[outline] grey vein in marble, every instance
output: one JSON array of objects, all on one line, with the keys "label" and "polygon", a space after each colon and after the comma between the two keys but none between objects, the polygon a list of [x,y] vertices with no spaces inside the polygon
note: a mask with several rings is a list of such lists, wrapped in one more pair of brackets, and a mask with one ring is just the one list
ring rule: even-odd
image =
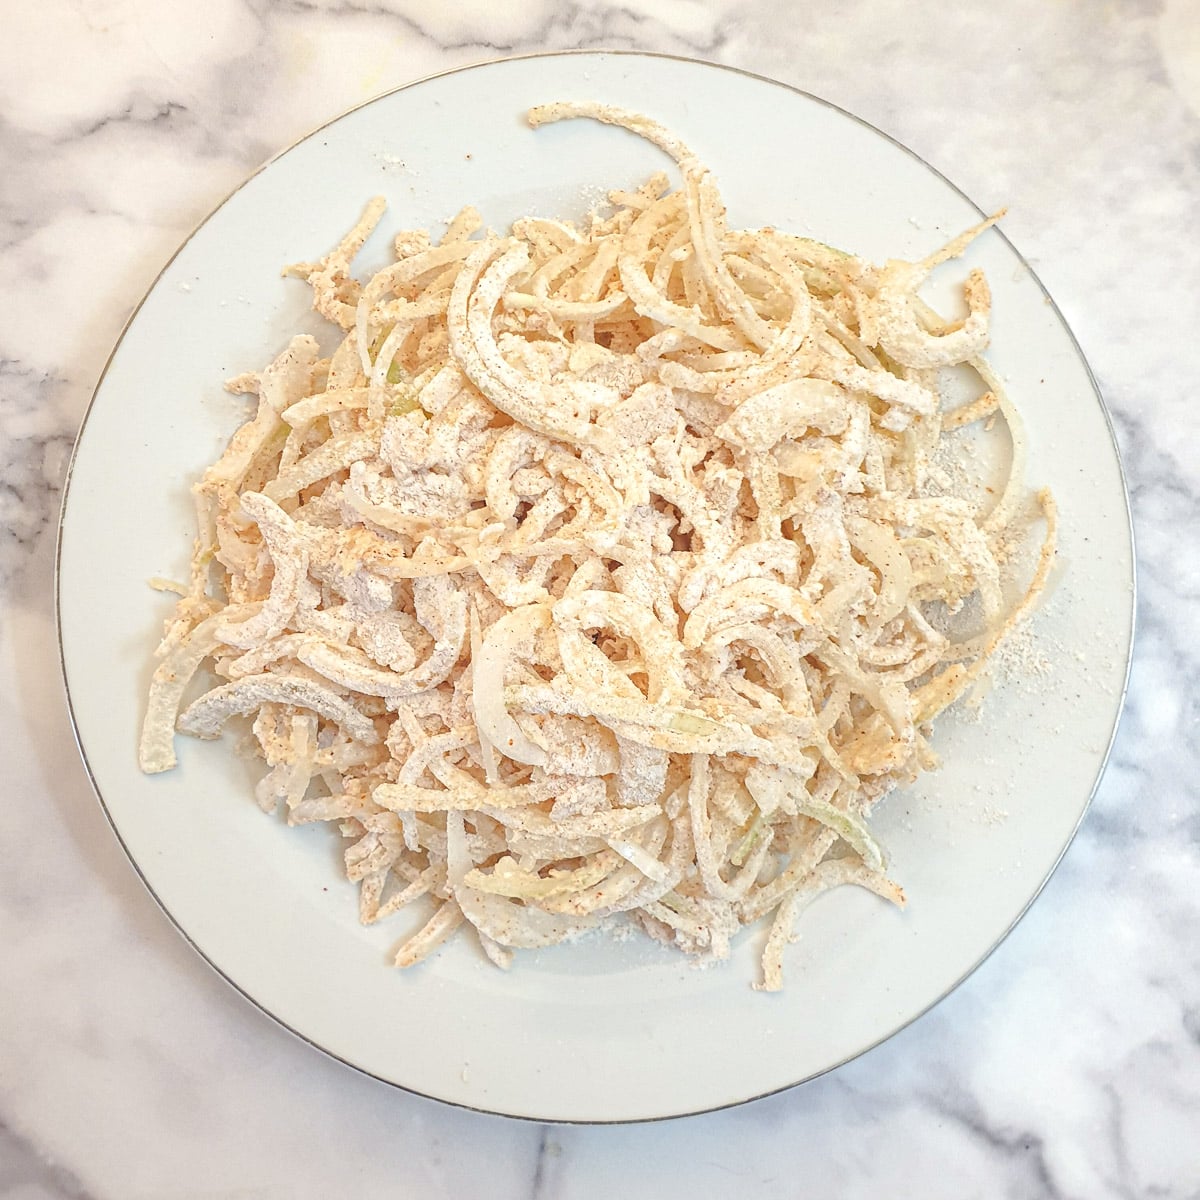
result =
[{"label": "grey vein in marble", "polygon": [[0,1200],[91,1200],[89,1194],[72,1174],[61,1166],[45,1159],[30,1143],[19,1137],[11,1130],[0,1123]]}]

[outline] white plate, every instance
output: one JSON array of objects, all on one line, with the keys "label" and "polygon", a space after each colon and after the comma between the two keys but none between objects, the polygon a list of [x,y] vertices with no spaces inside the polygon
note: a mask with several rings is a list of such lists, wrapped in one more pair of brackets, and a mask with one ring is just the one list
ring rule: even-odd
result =
[{"label": "white plate", "polygon": [[634,185],[665,162],[656,150],[622,131],[578,121],[533,132],[522,121],[529,105],[561,98],[592,98],[653,114],[690,143],[719,174],[734,225],[775,224],[874,257],[921,255],[978,219],[976,207],[935,171],[876,130],[818,99],[745,73],[659,56],[592,53],[501,61],[432,78],[372,101],[304,139],[246,182],[193,234],[161,274],[121,339],[97,390],[76,449],[61,529],[58,598],[64,670],[80,744],[110,820],[142,878],[176,925],[216,969],[265,1012],[322,1050],[386,1081],[456,1104],[543,1120],[605,1121],[659,1118],[737,1103],[806,1080],[876,1045],[943,997],[1000,941],[1039,890],[1069,842],[1100,775],[1122,702],[1132,630],[1133,576],[1128,505],[1108,420],[1077,346],[1029,268],[998,232],[983,237],[968,258],[986,269],[995,294],[994,361],[1029,423],[1029,482],[1053,487],[1063,511],[1061,572],[1036,628],[1053,677],[993,694],[981,723],[945,721],[937,737],[946,768],[885,803],[875,822],[911,902],[904,914],[849,888],[822,899],[805,915],[782,995],[753,992],[758,937],[742,937],[730,964],[700,971],[660,947],[594,940],[522,957],[508,974],[490,967],[465,937],[410,974],[385,966],[405,922],[363,929],[329,828],[288,829],[252,804],[249,771],[224,743],[180,742],[180,769],[155,779],[138,774],[134,750],[156,636],[171,601],[146,588],[150,576],[183,577],[192,535],[188,487],[244,416],[246,403],[222,392],[225,377],[262,366],[296,329],[318,330],[304,285],[279,278],[282,263],[317,256],[336,241],[371,194],[385,192],[392,208],[367,254],[382,262],[390,230],[439,223],[468,201],[497,229],[520,214],[579,215],[608,187]]}]

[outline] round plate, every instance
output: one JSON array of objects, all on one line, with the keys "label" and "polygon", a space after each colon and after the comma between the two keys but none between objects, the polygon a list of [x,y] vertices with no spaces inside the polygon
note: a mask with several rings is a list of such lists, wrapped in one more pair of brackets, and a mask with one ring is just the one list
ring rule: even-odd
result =
[{"label": "round plate", "polygon": [[1068,844],[1100,776],[1122,703],[1132,633],[1133,571],[1127,498],[1108,419],[1077,345],[1026,263],[994,230],[942,274],[960,282],[968,266],[984,267],[994,292],[993,360],[1028,423],[1030,485],[1053,487],[1062,511],[1061,564],[1016,679],[993,691],[976,721],[944,719],[935,739],[946,766],[884,804],[873,821],[911,902],[904,913],[852,888],[821,897],[804,915],[781,995],[754,992],[760,936],[744,934],[730,962],[701,970],[659,945],[599,938],[519,957],[511,972],[496,971],[465,936],[408,974],[387,966],[408,916],[363,929],[334,830],[265,818],[252,801],[252,771],[232,745],[179,739],[179,769],[152,779],[139,774],[134,755],[157,633],[172,601],[146,587],[151,576],[185,577],[192,536],[189,484],[217,455],[248,409],[221,389],[227,376],[262,367],[296,330],[321,331],[304,284],[279,277],[282,264],[318,256],[337,241],[372,194],[386,194],[390,213],[363,257],[381,265],[395,229],[439,225],[468,201],[497,229],[521,214],[579,217],[610,188],[634,186],[667,163],[654,148],[623,131],[580,120],[532,132],[522,118],[533,103],[588,98],[649,113],[677,132],[718,173],[733,226],[779,225],[873,258],[920,257],[980,218],[972,202],[913,154],[846,112],[781,84],[728,69],[660,56],[587,52],[506,60],[433,77],[372,101],[313,133],[249,179],[187,240],[156,281],[119,342],[92,402],[76,448],[60,533],[58,604],[63,663],[77,734],[98,794],[130,858],[159,903],[201,954],[254,1004],[312,1044],[371,1075],[431,1097],[494,1112],[553,1121],[623,1121],[667,1117],[738,1103],[811,1078],[881,1042],[947,994],[996,946],[1036,895]]}]

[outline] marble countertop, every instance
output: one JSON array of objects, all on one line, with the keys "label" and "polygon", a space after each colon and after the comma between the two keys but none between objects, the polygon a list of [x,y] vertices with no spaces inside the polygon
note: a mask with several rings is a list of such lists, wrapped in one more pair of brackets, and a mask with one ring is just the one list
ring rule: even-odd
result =
[{"label": "marble countertop", "polygon": [[[1195,381],[1200,371],[1200,11],[1193,0],[913,4],[884,0],[792,6],[770,0],[628,0],[623,4],[404,0],[48,0],[8,12],[0,54],[0,712],[7,818],[0,822],[0,1200],[298,1200],[341,1195],[553,1200],[600,1196],[817,1196],[1196,1197],[1200,1188],[1200,819],[1197,815],[1200,650],[1200,475]],[[316,124],[371,95],[448,66],[506,54],[575,46],[635,48],[704,57],[777,77],[846,107],[913,148],[983,205],[1011,203],[1007,227],[1071,322],[1111,407],[1130,480],[1139,546],[1139,632],[1129,700],[1110,766],[1080,833],[1039,901],[999,950],[954,994],[890,1042],[814,1083],[736,1110],[661,1124],[604,1128],[537,1126],[450,1109],[365,1079],[298,1042],[237,996],[184,943],[146,893],[109,830],[70,742],[51,607],[55,523],[66,461],[93,386],[125,319],[178,241],[254,166]]]}]

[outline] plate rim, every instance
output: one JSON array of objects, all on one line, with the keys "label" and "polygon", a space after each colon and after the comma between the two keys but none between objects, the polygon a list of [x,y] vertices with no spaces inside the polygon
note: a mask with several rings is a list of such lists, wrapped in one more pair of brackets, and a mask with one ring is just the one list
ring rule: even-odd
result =
[{"label": "plate rim", "polygon": [[1099,408],[1114,453],[1121,489],[1130,554],[1130,609],[1124,670],[1108,735],[1090,788],[1077,818],[1040,883],[986,951],[928,1004],[875,1040],[804,1078],[721,1104],[656,1115],[625,1118],[566,1118],[507,1112],[433,1095],[386,1077],[345,1058],[289,1025],[224,972],[202,949],[158,895],[126,843],[102,793],[83,744],[70,687],[64,644],[61,582],[64,530],[76,461],[97,400],[119,350],[160,281],[192,240],[239,192],[291,151],[354,113],[397,94],[435,80],[504,63],[571,57],[615,57],[672,61],[726,72],[781,88],[847,118],[894,146],[934,175],[984,218],[987,212],[942,171],[897,138],[835,102],[786,81],[748,69],[693,56],[631,48],[579,47],[495,56],[428,73],[349,106],[280,148],[247,174],[204,214],[164,261],[125,320],[97,378],[77,431],[63,479],[56,531],[53,571],[54,614],[60,677],[72,737],[88,781],[114,837],[144,888],[175,930],[213,972],[250,1005],[295,1038],[350,1069],[398,1091],[456,1109],[519,1121],[570,1126],[622,1126],[677,1120],[737,1108],[806,1085],[876,1049],[910,1027],[949,997],[999,949],[1042,893],[1073,842],[1104,779],[1126,706],[1138,631],[1138,555],[1128,476],[1113,417],[1093,370],[1069,322],[1033,267],[1000,226],[992,228],[1029,274],[1066,336]]}]

